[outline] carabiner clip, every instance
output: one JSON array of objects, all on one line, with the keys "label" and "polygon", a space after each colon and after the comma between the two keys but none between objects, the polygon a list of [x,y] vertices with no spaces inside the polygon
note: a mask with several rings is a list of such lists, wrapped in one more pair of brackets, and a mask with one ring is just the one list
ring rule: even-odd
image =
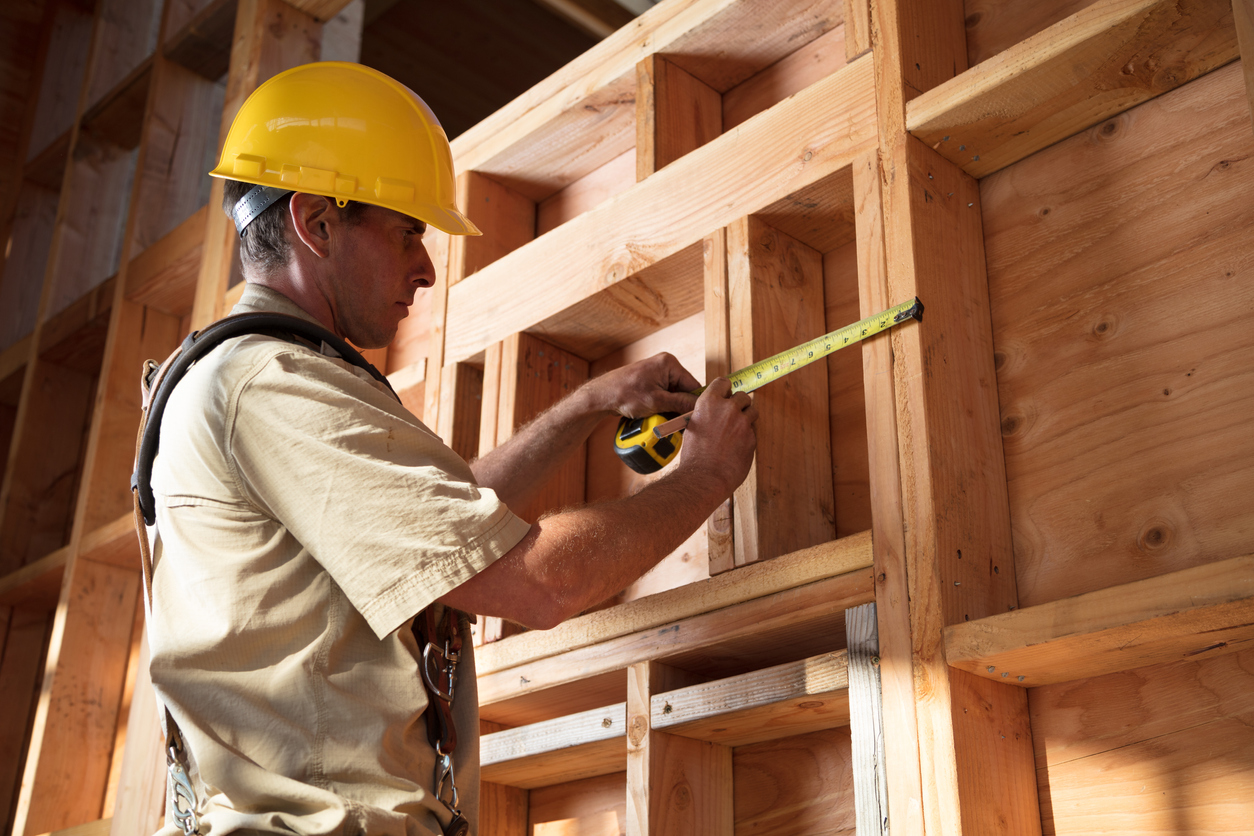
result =
[{"label": "carabiner clip", "polygon": [[[452,759],[451,755],[443,753],[438,745],[436,748],[435,787],[437,799],[455,814],[459,812],[459,794],[456,786]],[[444,798],[446,783],[451,797],[450,801]]]}]

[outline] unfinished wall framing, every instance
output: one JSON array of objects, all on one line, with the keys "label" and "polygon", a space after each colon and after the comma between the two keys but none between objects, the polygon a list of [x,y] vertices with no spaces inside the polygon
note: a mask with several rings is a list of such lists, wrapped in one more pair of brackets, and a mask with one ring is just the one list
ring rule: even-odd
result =
[{"label": "unfinished wall framing", "polygon": [[[666,0],[453,142],[460,205],[486,233],[482,238],[427,237],[440,279],[375,359],[410,407],[467,458],[489,450],[582,381],[657,351],[671,351],[703,381],[916,295],[925,318],[759,392],[759,450],[752,473],[730,502],[660,567],[604,606],[542,634],[485,619],[476,631],[483,721],[483,836],[869,833],[885,823],[899,833],[1244,832],[1254,811],[1251,710],[1254,537],[1254,246],[1252,71],[1254,18],[1247,0],[768,0]],[[254,86],[285,67],[344,51],[335,0],[168,0],[167,4],[46,0],[33,82],[2,221],[11,236],[0,285],[0,452],[0,623],[3,750],[23,753],[0,763],[0,807],[14,834],[151,832],[162,812],[162,763],[146,663],[127,483],[138,411],[135,369],[227,310],[241,290],[219,186],[202,176],[231,117]],[[607,423],[522,516],[629,494],[645,481],[616,462]]]}]

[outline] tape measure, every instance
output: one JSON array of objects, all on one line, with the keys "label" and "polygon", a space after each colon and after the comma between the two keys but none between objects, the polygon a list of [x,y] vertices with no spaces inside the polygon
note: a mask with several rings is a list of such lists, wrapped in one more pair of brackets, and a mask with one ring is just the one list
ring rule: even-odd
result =
[{"label": "tape measure", "polygon": [[[751,392],[845,347],[880,333],[908,320],[922,321],[923,305],[917,297],[911,300],[750,365],[728,376],[734,392]],[[675,458],[682,444],[682,433],[689,417],[669,413],[641,418],[624,418],[620,420],[614,439],[615,451],[627,466],[641,474],[655,473]],[[704,387],[693,393],[700,394]]]}]

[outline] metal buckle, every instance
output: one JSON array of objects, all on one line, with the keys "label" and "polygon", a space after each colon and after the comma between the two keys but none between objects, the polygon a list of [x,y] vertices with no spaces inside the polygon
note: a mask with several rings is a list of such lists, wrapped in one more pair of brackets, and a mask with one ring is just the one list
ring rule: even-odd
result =
[{"label": "metal buckle", "polygon": [[[447,643],[443,651],[430,640],[423,649],[422,658],[421,674],[429,690],[446,702],[451,703],[454,695],[454,673],[459,654],[450,652]],[[447,675],[448,686],[447,690],[440,686],[440,663],[442,659],[444,671]],[[435,660],[434,665],[432,656],[439,654],[440,660]]]}]

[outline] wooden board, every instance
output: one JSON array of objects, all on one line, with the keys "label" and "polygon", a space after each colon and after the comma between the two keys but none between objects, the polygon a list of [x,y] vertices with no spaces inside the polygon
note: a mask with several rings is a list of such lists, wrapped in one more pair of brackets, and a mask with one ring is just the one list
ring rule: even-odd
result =
[{"label": "wooden board", "polygon": [[140,584],[139,573],[84,561],[72,565],[50,642],[59,652],[49,660],[36,716],[16,819],[23,833],[40,834],[99,818],[104,800],[110,761],[129,654],[133,620]]},{"label": "wooden board", "polygon": [[[663,351],[669,352],[701,381],[704,362],[702,316],[698,314],[656,332],[590,364],[590,378],[630,363],[645,359]],[[647,484],[661,477],[662,473],[647,476],[635,473],[619,460],[613,449],[613,438],[619,418],[613,417],[601,423],[590,436],[587,445],[586,500],[590,503],[633,495]],[[621,604],[709,578],[705,530],[702,526],[676,550],[643,576],[601,606]]]},{"label": "wooden board", "polygon": [[[741,566],[835,539],[835,517],[826,367],[816,362],[753,394],[758,411],[756,456],[745,481],[736,489],[734,526],[735,564]],[[729,225],[727,231],[731,367],[741,368],[824,334],[822,254],[752,216]]]},{"label": "wooden board", "polygon": [[1245,81],[1247,97],[1251,112],[1252,119],[1254,119],[1254,8],[1248,0],[1234,0],[1233,5],[1234,24],[1237,32],[1240,53],[1243,57],[1242,65]]},{"label": "wooden board", "polygon": [[722,101],[720,93],[662,56],[653,53],[636,64],[636,178],[642,180],[691,151],[707,143],[722,133]]},{"label": "wooden board", "polygon": [[848,62],[846,54],[846,25],[836,27],[727,91],[722,95],[722,131],[728,131],[755,115],[843,67]]},{"label": "wooden board", "polygon": [[[207,171],[216,164],[216,151],[226,86],[213,83],[172,61],[157,59],[156,85],[147,129],[144,162],[137,174],[140,190],[135,221],[131,227],[133,257],[161,241],[197,214],[201,215],[199,235],[203,236],[203,211],[211,190]],[[220,206],[214,205],[206,211],[221,212]]]},{"label": "wooden board", "polygon": [[1254,147],[1239,65],[1217,71],[982,182],[1002,433],[1014,531],[1014,555],[1021,605],[1031,605],[1247,553],[1254,508],[1242,499],[1254,490],[1254,437],[1246,429],[1254,401],[1254,337],[1247,315],[1254,307],[1254,257],[1245,232],[1254,222],[1249,193],[1254,184]]},{"label": "wooden board", "polygon": [[[873,136],[870,62],[851,65],[688,155],[612,199],[498,261],[450,289],[446,351],[449,360],[467,358],[508,333],[523,330],[618,284],[670,255],[700,242],[709,231],[771,204],[845,167]],[[685,215],[658,229],[654,209],[663,203],[686,207]],[[798,165],[791,150],[799,140],[806,146]],[[745,179],[733,181],[723,175],[728,170],[745,171]],[[543,283],[545,295],[532,292]],[[762,160],[779,160],[766,166]]]},{"label": "wooden board", "polygon": [[545,198],[632,148],[635,135],[635,66],[649,54],[661,53],[720,93],[727,90],[839,25],[842,12],[828,0],[787,0],[774,4],[771,15],[762,15],[755,3],[744,0],[700,0],[652,9],[575,60],[454,140],[454,157],[459,170],[475,169],[492,175],[537,201]]},{"label": "wooden board", "polygon": [[42,676],[48,637],[52,627],[52,618],[48,610],[6,607],[1,610],[5,627],[2,655],[0,659],[0,701],[6,708],[0,722],[0,748],[9,755],[0,760],[0,816],[5,821],[11,821],[31,725],[36,708],[40,680]]},{"label": "wooden board", "polygon": [[636,151],[632,148],[540,202],[537,206],[536,233],[538,237],[596,206],[628,188],[635,182]]},{"label": "wooden board", "polygon": [[205,205],[158,240],[133,256],[126,272],[126,298],[144,305],[180,317],[191,311],[203,245],[209,207]]},{"label": "wooden board", "polygon": [[622,772],[627,765],[626,706],[622,703],[490,734],[481,737],[480,754],[482,780],[493,783],[524,788],[533,788],[600,775]]},{"label": "wooden board", "polygon": [[103,6],[93,36],[95,40],[85,95],[88,109],[106,97],[114,89],[123,86],[128,75],[151,54],[156,44],[163,3],[159,0],[101,0]]},{"label": "wooden board", "polygon": [[1248,799],[1254,788],[1254,773],[1247,755],[1254,742],[1251,738],[1254,657],[1249,650],[1215,658],[1145,668],[1029,690],[1044,832],[1068,834],[1107,829],[1112,820],[1126,831],[1236,833],[1248,832]]},{"label": "wooden board", "polygon": [[1035,0],[1031,2],[1016,0],[964,0],[968,64],[972,67],[1019,43],[1092,4],[1095,0]]},{"label": "wooden board", "polygon": [[853,836],[855,828],[854,804],[849,732],[847,728],[834,729],[737,748],[733,754],[733,774],[737,790],[735,800],[735,836],[768,833],[784,836]]},{"label": "wooden board", "polygon": [[[501,363],[501,390],[499,398],[496,443],[500,444],[511,437],[515,431],[569,394],[588,379],[588,363],[529,334],[519,334],[505,340]],[[545,513],[583,503],[585,494],[586,448],[578,447],[530,500],[511,510],[532,523]]]},{"label": "wooden board", "polygon": [[[531,830],[528,836],[626,836],[626,777],[624,772],[581,780],[546,788],[538,788],[530,792],[530,809],[527,817]],[[485,828],[485,836],[496,836]]]},{"label": "wooden board", "polygon": [[49,362],[39,362],[30,388],[26,426],[11,454],[11,465],[5,480],[2,526],[0,530],[0,572],[7,573],[43,556],[68,543],[86,426],[90,418],[95,382],[94,376]]},{"label": "wooden board", "polygon": [[1101,0],[911,102],[907,108],[907,126],[912,134],[973,176],[982,177],[1233,60],[1238,54],[1230,0]]},{"label": "wooden board", "polygon": [[539,659],[667,625],[673,622],[869,567],[871,562],[871,539],[868,532],[818,546],[765,563],[747,567],[607,610],[568,620],[552,630],[532,633],[477,652],[476,665],[480,676],[502,671]]},{"label": "wooden board", "polygon": [[651,728],[671,734],[733,746],[738,746],[848,725],[850,713],[846,652],[839,651],[828,654],[677,690],[654,694],[651,700]]},{"label": "wooden board", "polygon": [[178,347],[184,336],[179,318],[123,299],[110,325],[114,338],[106,353],[108,367],[102,370],[101,399],[94,422],[96,441],[86,452],[91,458],[86,469],[83,531],[93,531],[126,516],[134,502],[129,477],[134,468],[134,437],[141,418],[141,392],[138,383],[138,371],[146,359],[155,359],[160,362]]},{"label": "wooden board", "polygon": [[[861,350],[840,350],[826,359],[835,511],[835,533],[838,538],[871,529],[873,524],[870,494],[866,410]],[[858,256],[856,243],[852,242],[825,255],[823,261],[825,311],[823,329],[828,332],[862,319],[858,282]]]},{"label": "wooden board", "polygon": [[1162,662],[1230,652],[1249,646],[1254,639],[1254,556],[1243,556],[1200,566],[949,627],[946,631],[946,655],[951,665],[984,678],[1005,681],[1026,687],[1083,678]]},{"label": "wooden board", "polygon": [[22,182],[15,216],[11,226],[12,246],[4,263],[3,279],[0,283],[0,345],[8,347],[32,332],[36,322],[45,268],[50,249],[58,201],[58,192],[27,181]]},{"label": "wooden board", "polygon": [[27,151],[27,160],[32,159],[61,135],[67,133],[76,116],[90,47],[94,20],[92,13],[73,3],[59,3],[56,8],[45,71],[42,75],[34,120]]},{"label": "wooden board", "polygon": [[765,666],[767,660],[790,661],[834,649],[843,642],[843,634],[823,622],[838,613],[841,626],[844,609],[870,600],[870,572],[856,572],[684,620],[659,629],[653,629],[513,667],[498,673],[480,673],[479,683],[480,700],[488,717],[487,706],[502,703],[490,716],[505,723],[510,701],[600,674],[609,674],[641,661],[660,661],[713,679]]}]

